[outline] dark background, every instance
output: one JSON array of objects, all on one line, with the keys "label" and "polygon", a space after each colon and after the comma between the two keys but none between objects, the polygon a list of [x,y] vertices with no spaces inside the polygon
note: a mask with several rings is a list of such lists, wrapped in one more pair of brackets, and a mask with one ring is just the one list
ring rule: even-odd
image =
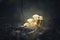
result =
[{"label": "dark background", "polygon": [[[49,25],[49,27],[51,27],[52,28],[45,32],[43,35],[40,36],[40,37],[42,40],[60,40],[59,37],[60,37],[60,25],[59,24],[60,24],[59,20],[60,21],[60,10],[59,9],[60,9],[60,1],[57,0],[0,0],[0,40],[8,40],[12,38],[10,37],[9,33],[10,33],[11,30],[16,27],[20,26],[22,24],[25,22],[25,19],[29,18],[31,16],[36,13],[45,17],[45,21],[46,23],[44,24]],[[42,14],[42,13],[40,13],[41,10],[45,13]],[[49,24],[49,22],[51,23]],[[20,25],[17,24],[20,24]],[[38,11],[36,12],[36,11]],[[39,12],[39,13],[38,13]],[[11,28],[12,27],[12,28]],[[11,28],[11,29],[10,28]]]}]

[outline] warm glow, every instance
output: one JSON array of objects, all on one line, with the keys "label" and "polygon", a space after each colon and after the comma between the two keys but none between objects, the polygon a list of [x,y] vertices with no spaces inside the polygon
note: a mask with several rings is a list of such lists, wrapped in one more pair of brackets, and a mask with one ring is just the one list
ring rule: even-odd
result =
[{"label": "warm glow", "polygon": [[34,16],[33,14],[33,19],[36,20],[38,20],[39,15],[35,14]]},{"label": "warm glow", "polygon": [[[43,16],[40,16],[36,14],[31,17],[33,18],[27,19],[26,23],[24,23],[24,26],[26,26],[26,28],[35,28],[40,27],[40,21],[43,20]],[[39,20],[39,21],[38,22],[38,20]]]},{"label": "warm glow", "polygon": [[40,16],[40,20],[43,20],[43,16]]},{"label": "warm glow", "polygon": [[30,19],[27,19],[27,22],[32,23],[34,21],[31,17]]}]

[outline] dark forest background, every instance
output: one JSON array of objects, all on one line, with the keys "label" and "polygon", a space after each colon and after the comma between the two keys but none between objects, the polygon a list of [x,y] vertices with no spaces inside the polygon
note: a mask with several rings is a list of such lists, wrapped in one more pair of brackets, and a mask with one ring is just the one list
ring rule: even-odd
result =
[{"label": "dark forest background", "polygon": [[[0,40],[10,40],[12,36],[10,34],[12,29],[13,30],[14,28],[18,27],[18,24],[23,24],[25,22],[25,17],[26,19],[28,18],[35,13],[39,12],[38,14],[40,13],[39,10],[43,10],[44,13],[39,15],[41,15],[44,16],[46,18],[45,20],[52,22],[50,23],[50,27],[52,27],[52,29],[49,30],[44,33],[43,35],[39,36],[42,40],[60,40],[60,25],[59,24],[60,24],[60,1],[57,0],[0,0]],[[33,14],[33,11],[30,10],[35,10]],[[35,12],[35,11],[37,11],[37,12]],[[30,8],[31,7],[31,9]],[[27,12],[27,11],[29,11]],[[52,19],[50,20],[50,19]],[[37,11],[38,10],[38,11]],[[27,17],[28,16],[28,17]],[[46,16],[46,17],[45,16]],[[27,17],[27,18],[26,18]],[[48,23],[47,24],[48,24]]]}]

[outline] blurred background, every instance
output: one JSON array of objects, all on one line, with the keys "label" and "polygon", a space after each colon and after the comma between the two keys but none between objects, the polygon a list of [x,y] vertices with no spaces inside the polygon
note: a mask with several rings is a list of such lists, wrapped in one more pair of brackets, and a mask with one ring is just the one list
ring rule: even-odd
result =
[{"label": "blurred background", "polygon": [[59,38],[60,36],[60,29],[59,25],[60,27],[59,23],[60,25],[59,20],[60,20],[59,15],[60,11],[59,13],[60,9],[59,11],[60,7],[60,1],[56,0],[0,0],[0,40],[19,40],[17,36],[15,35],[13,39],[13,36],[11,34],[13,30],[14,30],[18,27],[19,27],[24,24],[25,21],[33,15],[36,14],[40,15],[44,17],[43,25],[44,27],[48,27],[48,30],[43,33],[43,35],[41,35],[37,38],[40,38],[40,40],[60,40]]}]

